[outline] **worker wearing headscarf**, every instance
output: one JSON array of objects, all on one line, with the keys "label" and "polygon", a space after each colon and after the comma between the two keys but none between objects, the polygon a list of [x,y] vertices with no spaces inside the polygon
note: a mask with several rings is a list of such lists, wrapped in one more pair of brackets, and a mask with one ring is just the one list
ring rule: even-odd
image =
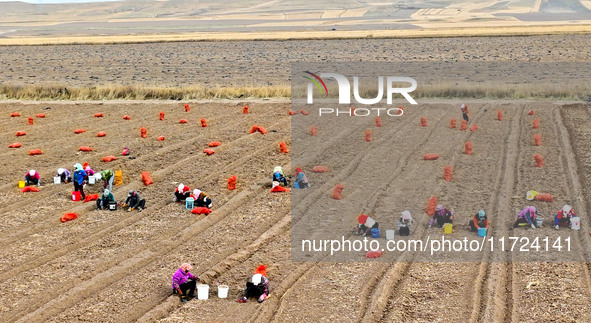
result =
[{"label": "worker wearing headscarf", "polygon": [[102,209],[106,209],[110,203],[115,203],[115,200],[113,194],[107,189],[105,189],[102,194],[101,198],[97,199],[96,206],[97,204],[97,209],[101,210]]},{"label": "worker wearing headscarf", "polygon": [[212,205],[212,200],[207,193],[204,192],[198,189],[194,189],[193,192],[192,196],[195,200],[195,205],[198,207],[206,207],[210,209],[211,209]]},{"label": "worker wearing headscarf", "polygon": [[61,182],[63,183],[67,183],[71,181],[72,181],[72,179],[71,174],[69,170],[65,168],[58,168],[57,172],[57,176],[60,177]]},{"label": "worker wearing headscarf", "polygon": [[262,303],[269,295],[269,291],[270,287],[269,281],[263,274],[259,273],[255,273],[251,278],[246,284],[246,289],[244,290],[243,297],[237,301],[241,303],[246,303],[249,297],[256,298],[258,303]]},{"label": "worker wearing headscarf", "polygon": [[449,223],[453,223],[454,214],[453,211],[446,209],[441,205],[437,205],[435,212],[432,217],[429,223],[429,228],[432,226],[435,221],[437,221],[437,227],[442,228],[444,224]]},{"label": "worker wearing headscarf", "polygon": [[570,220],[572,217],[576,217],[576,215],[574,211],[570,205],[566,204],[565,204],[561,210],[557,211],[557,212],[554,216],[554,221],[555,229],[558,230],[560,226],[567,227],[570,225]]},{"label": "worker wearing headscarf", "polygon": [[32,184],[40,186],[40,176],[35,170],[31,169],[25,176],[25,185],[29,185]]},{"label": "worker wearing headscarf", "polygon": [[307,177],[302,171],[300,167],[296,167],[295,170],[295,177],[294,188],[299,189],[305,189],[309,187],[310,185],[308,181]]},{"label": "worker wearing headscarf", "polygon": [[536,218],[538,214],[537,209],[533,206],[526,206],[518,215],[516,220],[513,226],[515,228],[519,226],[519,224],[525,223],[529,225],[532,229],[536,229]]},{"label": "worker wearing headscarf", "polygon": [[127,196],[127,198],[124,204],[123,203],[123,207],[128,207],[128,212],[132,212],[135,208],[138,212],[142,212],[142,211],[145,207],[145,199],[142,199],[138,192],[134,191],[135,190],[130,190]]},{"label": "worker wearing headscarf", "polygon": [[273,177],[272,175],[273,182],[277,182],[281,183],[285,186],[287,186],[287,180],[285,176],[284,172],[281,166],[277,166],[274,168]]},{"label": "worker wearing headscarf", "polygon": [[400,213],[402,214],[398,220],[398,224],[399,234],[402,236],[406,236],[410,235],[410,228],[413,221],[410,211],[406,210]]},{"label": "worker wearing headscarf", "polygon": [[469,122],[469,112],[468,107],[464,104],[461,105],[461,110],[463,119],[467,122]]},{"label": "worker wearing headscarf", "polygon": [[192,274],[188,271],[192,270],[192,266],[188,263],[183,263],[180,267],[175,273],[172,277],[172,286],[173,292],[178,294],[182,302],[186,302],[195,297],[194,293],[196,286],[196,282],[200,280],[200,278]]},{"label": "worker wearing headscarf", "polygon": [[379,228],[379,223],[372,218],[367,215],[363,214],[362,214],[358,216],[357,221],[357,225],[356,232],[354,232],[358,235],[366,236],[370,235],[371,231],[371,229],[375,228]]},{"label": "worker wearing headscarf", "polygon": [[73,180],[74,186],[74,191],[79,191],[81,195],[82,200],[83,199],[85,198],[85,194],[83,189],[84,187],[84,180],[87,175],[82,166],[79,162],[74,165],[75,172],[74,170]]},{"label": "worker wearing headscarf", "polygon": [[484,210],[480,210],[479,212],[475,214],[473,218],[470,222],[469,224],[472,232],[477,232],[479,228],[486,228],[488,231],[489,223],[489,222],[486,214]]},{"label": "worker wearing headscarf", "polygon": [[186,201],[186,198],[190,197],[191,193],[190,188],[182,183],[180,183],[177,188],[175,192],[175,196],[173,200],[176,202]]}]

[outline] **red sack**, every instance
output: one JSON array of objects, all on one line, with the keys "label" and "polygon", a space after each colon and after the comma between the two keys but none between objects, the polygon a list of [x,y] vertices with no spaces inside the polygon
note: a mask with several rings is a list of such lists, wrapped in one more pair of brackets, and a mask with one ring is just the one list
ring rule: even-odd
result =
[{"label": "red sack", "polygon": [[84,129],[77,129],[73,132],[76,134],[78,134],[86,132],[86,130]]},{"label": "red sack", "polygon": [[128,115],[124,115],[123,118],[125,120],[130,120],[130,116]]},{"label": "red sack", "polygon": [[310,135],[312,136],[316,136],[317,134],[317,127],[315,126],[311,126],[310,131]]},{"label": "red sack", "polygon": [[383,253],[383,251],[371,251],[371,250],[366,253],[366,258],[379,258]]},{"label": "red sack", "polygon": [[286,192],[291,190],[289,188],[285,188],[279,185],[276,186],[271,189],[271,192]]},{"label": "red sack", "polygon": [[534,110],[530,110],[528,113],[528,115],[534,115],[534,113],[535,115]]},{"label": "red sack", "polygon": [[20,113],[16,112],[12,113],[11,113],[10,117],[19,117],[22,115]]},{"label": "red sack", "polygon": [[288,115],[292,116],[297,114],[297,112],[293,111],[288,111]]},{"label": "red sack", "polygon": [[214,150],[208,149],[204,149],[206,150],[202,151],[208,155],[212,155],[216,152]]},{"label": "red sack", "polygon": [[540,201],[552,202],[553,201],[553,197],[551,194],[547,193],[538,193],[534,198],[535,200]]},{"label": "red sack", "polygon": [[544,161],[542,155],[538,153],[539,154],[535,154],[534,157],[536,163],[535,167],[543,167]]},{"label": "red sack", "polygon": [[39,149],[34,149],[29,151],[29,155],[38,155],[42,154],[42,151]]},{"label": "red sack", "polygon": [[372,140],[371,136],[371,132],[370,130],[366,130],[365,133],[365,141],[367,142],[371,142]]},{"label": "red sack", "polygon": [[465,143],[465,154],[470,155],[472,154],[472,143],[468,141],[468,142]]},{"label": "red sack", "polygon": [[17,131],[16,134],[17,137],[26,135],[26,132],[24,131]]},{"label": "red sack", "polygon": [[237,177],[236,175],[232,175],[228,180],[227,186],[229,190],[234,190],[236,187]]},{"label": "red sack", "polygon": [[301,111],[300,109],[300,113],[303,115],[309,115],[309,111],[308,113],[307,111],[302,109]]},{"label": "red sack", "polygon": [[398,115],[402,115],[403,113],[403,109],[405,109],[401,106],[399,106],[398,109]]},{"label": "red sack", "polygon": [[159,136],[158,139],[158,141],[164,141],[165,139],[165,137],[163,136]]},{"label": "red sack", "polygon": [[420,124],[422,127],[426,127],[427,126],[427,122],[425,117],[421,117],[420,120]]},{"label": "red sack", "polygon": [[342,192],[344,188],[344,185],[340,184],[336,184],[333,191],[332,198],[334,199],[341,200],[342,198]]},{"label": "red sack", "polygon": [[286,143],[283,141],[279,143],[280,152],[283,153],[287,153],[289,152],[287,148]]},{"label": "red sack", "polygon": [[60,222],[65,222],[76,219],[79,216],[75,213],[65,213],[61,218]]},{"label": "red sack", "polygon": [[256,274],[260,274],[266,277],[267,275],[266,269],[269,268],[265,265],[260,265],[255,271],[254,273]]},{"label": "red sack", "polygon": [[258,131],[258,127],[257,125],[253,125],[251,128],[249,133],[252,134]]},{"label": "red sack", "polygon": [[456,119],[455,119],[451,119],[450,122],[450,128],[454,129],[455,127],[456,129],[457,121]]},{"label": "red sack", "polygon": [[27,187],[22,188],[21,192],[39,192],[39,189],[35,187],[29,186],[25,186]]},{"label": "red sack", "polygon": [[375,121],[376,127],[382,127],[382,122],[380,117],[376,117]]},{"label": "red sack", "polygon": [[94,150],[91,147],[87,146],[82,146],[78,148],[80,149],[78,150],[85,152],[89,152]]},{"label": "red sack", "polygon": [[144,127],[143,126],[140,130],[141,136],[143,138],[147,138],[147,129]]},{"label": "red sack", "polygon": [[183,124],[187,123],[187,120],[186,119],[182,119],[178,122],[181,124]]},{"label": "red sack", "polygon": [[351,107],[350,110],[350,114],[351,116],[355,116],[355,112],[354,114],[356,108],[355,107]]},{"label": "red sack", "polygon": [[423,157],[424,160],[437,160],[439,157],[440,156],[436,153],[428,153],[430,154],[425,154]]},{"label": "red sack", "polygon": [[95,112],[94,117],[98,117],[96,118],[100,117],[103,117],[103,113],[96,113]]},{"label": "red sack", "polygon": [[208,146],[211,147],[217,147],[221,145],[222,143],[217,141],[214,141],[210,142]]},{"label": "red sack", "polygon": [[502,121],[503,119],[503,112],[502,110],[498,110],[497,113],[497,119],[498,121]]},{"label": "red sack", "polygon": [[165,116],[165,113],[163,112],[159,112],[159,120],[164,120]]},{"label": "red sack", "polygon": [[535,129],[539,128],[539,119],[537,118],[536,117],[533,121],[532,127]]},{"label": "red sack", "polygon": [[102,158],[102,161],[105,162],[111,162],[117,159],[116,158],[115,156],[106,156]]},{"label": "red sack", "polygon": [[201,126],[203,127],[207,127],[207,124],[206,119],[203,118],[199,121],[201,122]]},{"label": "red sack", "polygon": [[47,116],[45,114],[41,113],[35,115],[37,116],[35,117],[40,118],[44,118]]},{"label": "red sack", "polygon": [[188,104],[184,104],[185,113],[186,112],[190,112],[190,108]]},{"label": "red sack", "polygon": [[192,215],[193,214],[203,214],[208,215],[212,212],[211,211],[209,208],[205,207],[196,207],[191,210]]},{"label": "red sack", "polygon": [[145,171],[141,173],[141,177],[144,184],[147,186],[154,183],[151,177],[147,171]]},{"label": "red sack", "polygon": [[28,117],[28,123],[26,124],[31,125],[35,124],[34,123],[34,119],[32,117]]},{"label": "red sack", "polygon": [[462,120],[461,122],[460,129],[461,130],[463,131],[467,129],[467,124],[466,120]]},{"label": "red sack", "polygon": [[12,148],[18,148],[22,147],[22,144],[20,142],[16,142],[16,143],[11,144],[7,147]]},{"label": "red sack", "polygon": [[435,196],[433,196],[429,198],[426,208],[426,212],[429,216],[433,216],[433,215],[435,212],[437,204],[437,200]]},{"label": "red sack", "polygon": [[452,181],[453,171],[451,166],[445,166],[444,169],[444,174],[443,176],[446,181]]},{"label": "red sack", "polygon": [[324,166],[314,166],[312,170],[312,172],[319,173],[328,172],[328,167]]},{"label": "red sack", "polygon": [[478,129],[477,125],[475,124],[471,126],[469,130],[472,131],[474,131]]},{"label": "red sack", "polygon": [[264,128],[259,126],[257,130],[259,132],[262,134],[266,134],[267,132]]},{"label": "red sack", "polygon": [[106,133],[102,131],[97,133],[97,137],[102,137],[106,136]]},{"label": "red sack", "polygon": [[542,140],[541,135],[542,134],[536,134],[534,137],[534,142],[536,146],[540,146],[542,145],[541,138]]},{"label": "red sack", "polygon": [[243,108],[243,114],[248,114],[249,111],[248,110],[249,108],[246,104]]},{"label": "red sack", "polygon": [[95,200],[99,199],[98,198],[98,194],[88,194],[90,195],[86,195],[85,198],[84,203],[89,202]]}]

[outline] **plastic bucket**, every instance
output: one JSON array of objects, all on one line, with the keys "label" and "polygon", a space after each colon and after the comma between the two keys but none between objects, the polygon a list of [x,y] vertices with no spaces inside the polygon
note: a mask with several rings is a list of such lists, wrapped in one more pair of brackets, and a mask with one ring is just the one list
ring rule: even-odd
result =
[{"label": "plastic bucket", "polygon": [[379,238],[379,228],[375,228],[371,229],[371,232],[372,238]]},{"label": "plastic bucket", "polygon": [[81,193],[79,191],[75,191],[73,192],[72,193],[72,201],[80,201],[81,199]]},{"label": "plastic bucket", "polygon": [[536,227],[541,227],[543,223],[544,219],[545,218],[540,217],[536,217]]},{"label": "plastic bucket", "polygon": [[53,179],[54,184],[60,184],[61,182],[61,177],[59,176],[55,176]]},{"label": "plastic bucket", "polygon": [[209,285],[203,284],[198,284],[197,287],[198,297],[196,297],[200,300],[207,300],[209,296]]},{"label": "plastic bucket", "polygon": [[117,208],[117,204],[115,203],[109,203],[108,205],[108,209],[111,211],[115,211]]},{"label": "plastic bucket", "polygon": [[192,210],[194,207],[194,200],[195,202],[194,198],[190,197],[189,197],[187,198],[186,199],[186,209]]},{"label": "plastic bucket", "polygon": [[443,226],[443,230],[445,234],[451,234],[453,230],[453,224],[449,223],[445,223]]},{"label": "plastic bucket", "polygon": [[18,187],[20,188],[24,188],[26,183],[25,181],[19,181],[18,183]]},{"label": "plastic bucket", "polygon": [[395,230],[386,230],[386,239],[389,240],[394,240],[395,234]]},{"label": "plastic bucket", "polygon": [[88,184],[93,185],[96,183],[96,177],[92,176],[89,176],[88,180]]},{"label": "plastic bucket", "polygon": [[481,237],[485,237],[487,232],[487,229],[485,228],[478,228],[478,236]]},{"label": "plastic bucket", "polygon": [[229,286],[225,285],[219,285],[218,288],[218,297],[221,298],[227,298],[229,290]]},{"label": "plastic bucket", "polygon": [[580,228],[580,217],[571,217],[570,221],[571,225],[571,229],[574,230],[579,230]]},{"label": "plastic bucket", "polygon": [[279,182],[277,181],[273,181],[272,184],[272,188],[277,187],[275,186],[279,186]]}]

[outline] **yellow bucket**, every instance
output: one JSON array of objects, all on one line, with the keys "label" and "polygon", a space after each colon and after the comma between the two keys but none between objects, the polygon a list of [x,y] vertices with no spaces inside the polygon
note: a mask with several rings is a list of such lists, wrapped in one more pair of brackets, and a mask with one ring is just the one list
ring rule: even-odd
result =
[{"label": "yellow bucket", "polygon": [[20,188],[24,188],[25,186],[25,181],[19,181],[18,183],[18,187]]},{"label": "yellow bucket", "polygon": [[450,234],[452,233],[453,225],[454,224],[448,223],[447,223],[443,225],[444,233],[446,234]]}]

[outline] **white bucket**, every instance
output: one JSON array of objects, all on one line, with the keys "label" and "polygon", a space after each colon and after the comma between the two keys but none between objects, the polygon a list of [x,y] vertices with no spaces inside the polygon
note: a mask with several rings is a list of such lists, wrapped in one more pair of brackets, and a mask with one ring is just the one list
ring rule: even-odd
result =
[{"label": "white bucket", "polygon": [[272,188],[277,187],[275,186],[279,186],[279,182],[277,181],[273,181],[272,184]]},{"label": "white bucket", "polygon": [[198,297],[196,297],[200,300],[207,300],[209,296],[209,285],[203,284],[198,284],[197,287]]},{"label": "white bucket", "polygon": [[102,180],[102,175],[99,173],[95,174],[94,176],[96,180],[97,181]]},{"label": "white bucket", "polygon": [[395,234],[395,230],[386,230],[386,239],[389,240],[394,240]]},{"label": "white bucket", "polygon": [[219,285],[218,288],[218,297],[221,298],[227,298],[229,290],[229,286],[225,285]]},{"label": "white bucket", "polygon": [[541,227],[543,223],[544,219],[545,218],[540,217],[536,217],[536,227]]},{"label": "white bucket", "polygon": [[56,176],[52,179],[54,180],[54,184],[60,184],[61,182],[61,178],[60,176]]},{"label": "white bucket", "polygon": [[571,217],[570,222],[572,231],[573,230],[580,230],[580,217]]},{"label": "white bucket", "polygon": [[88,180],[88,184],[93,185],[96,183],[96,178],[93,176],[89,176]]}]

